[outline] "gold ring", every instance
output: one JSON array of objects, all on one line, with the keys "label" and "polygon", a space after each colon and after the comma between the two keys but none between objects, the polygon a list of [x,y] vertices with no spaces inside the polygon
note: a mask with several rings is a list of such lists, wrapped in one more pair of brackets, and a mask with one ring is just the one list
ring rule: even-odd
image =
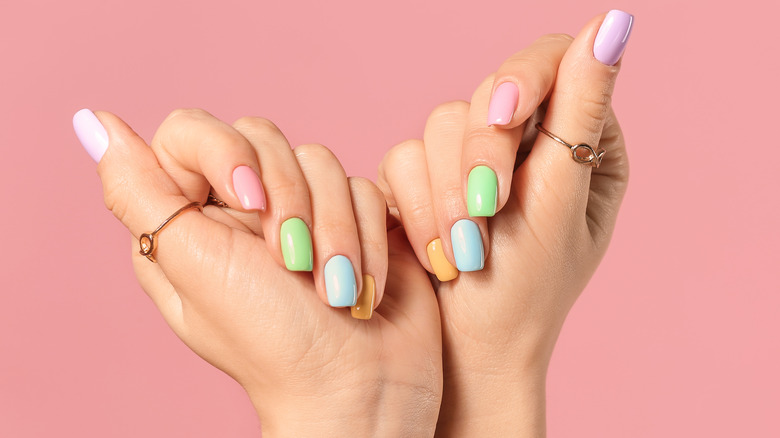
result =
[{"label": "gold ring", "polygon": [[139,253],[147,258],[155,264],[156,260],[153,255],[156,248],[155,243],[156,235],[161,231],[174,219],[182,213],[189,209],[196,209],[202,212],[202,205],[198,202],[192,202],[180,208],[159,225],[152,233],[142,233],[139,239],[140,249]]},{"label": "gold ring", "polygon": [[228,204],[218,198],[213,194],[209,192],[208,196],[207,201],[205,205],[214,205],[220,207],[226,208],[230,208]]},{"label": "gold ring", "polygon": [[606,150],[602,148],[597,148],[595,149],[589,145],[583,143],[574,145],[568,143],[544,128],[542,126],[540,122],[535,125],[537,130],[570,149],[573,160],[579,163],[587,164],[598,169],[606,152]]}]

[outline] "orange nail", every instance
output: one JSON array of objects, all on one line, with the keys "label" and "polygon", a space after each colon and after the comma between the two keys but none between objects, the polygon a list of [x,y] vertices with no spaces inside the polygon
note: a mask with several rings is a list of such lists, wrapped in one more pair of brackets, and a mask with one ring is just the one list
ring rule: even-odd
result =
[{"label": "orange nail", "polygon": [[356,319],[368,320],[372,317],[376,292],[376,287],[374,278],[370,275],[363,275],[363,284],[362,291],[355,306],[351,306],[351,316]]},{"label": "orange nail", "polygon": [[428,244],[426,249],[429,260],[433,268],[435,274],[438,279],[443,282],[452,280],[457,278],[459,272],[456,267],[449,263],[444,253],[441,240],[442,239],[438,238],[432,241]]}]

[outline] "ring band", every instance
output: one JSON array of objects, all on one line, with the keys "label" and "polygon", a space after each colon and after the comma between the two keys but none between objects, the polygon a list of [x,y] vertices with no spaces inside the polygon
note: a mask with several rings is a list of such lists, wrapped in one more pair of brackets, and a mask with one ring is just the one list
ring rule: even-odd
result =
[{"label": "ring band", "polygon": [[[537,130],[570,149],[573,160],[579,163],[587,164],[597,169],[600,165],[606,150],[602,148],[597,148],[595,149],[589,145],[583,143],[574,145],[568,143],[544,128],[542,127],[541,123],[537,123],[536,128]],[[588,155],[581,155],[584,151]]]},{"label": "ring band", "polygon": [[209,192],[208,196],[207,201],[205,205],[214,205],[220,207],[226,208],[230,208],[228,204],[218,198],[213,194]]},{"label": "ring band", "polygon": [[153,255],[156,248],[155,243],[156,235],[161,231],[173,220],[188,209],[196,209],[202,212],[202,205],[198,202],[192,202],[179,209],[161,223],[152,233],[142,233],[139,239],[140,249],[139,253],[147,258],[155,264],[156,260]]}]

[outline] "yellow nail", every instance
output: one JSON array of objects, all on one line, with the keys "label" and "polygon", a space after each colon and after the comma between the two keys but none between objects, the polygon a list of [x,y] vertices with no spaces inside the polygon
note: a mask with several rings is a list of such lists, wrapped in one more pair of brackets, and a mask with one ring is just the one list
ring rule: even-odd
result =
[{"label": "yellow nail", "polygon": [[449,281],[457,278],[459,272],[456,267],[449,263],[444,253],[441,240],[442,239],[438,238],[429,243],[427,246],[427,254],[436,276],[441,282]]},{"label": "yellow nail", "polygon": [[362,291],[355,306],[351,306],[351,316],[356,319],[368,320],[372,317],[376,290],[375,279],[370,275],[363,275],[363,282]]}]

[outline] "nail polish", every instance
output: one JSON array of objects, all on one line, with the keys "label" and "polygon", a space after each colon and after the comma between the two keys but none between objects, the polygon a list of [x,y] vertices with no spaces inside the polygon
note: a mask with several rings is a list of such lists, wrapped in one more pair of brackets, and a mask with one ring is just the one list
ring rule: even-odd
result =
[{"label": "nail polish", "polygon": [[519,91],[517,85],[512,82],[504,82],[497,87],[490,101],[488,111],[488,126],[495,125],[507,125],[511,120],[518,103],[519,97]]},{"label": "nail polish", "polygon": [[266,206],[266,199],[264,190],[261,182],[256,172],[250,166],[239,166],[234,169],[232,176],[234,189],[244,209],[249,210],[265,210]]},{"label": "nail polish", "polygon": [[342,255],[336,255],[329,259],[324,268],[324,272],[326,292],[329,304],[333,307],[346,307],[355,306],[357,299],[357,294],[355,273],[351,261],[346,257]]},{"label": "nail polish", "polygon": [[427,245],[426,250],[429,259],[435,274],[439,281],[444,282],[454,280],[458,275],[458,269],[449,262],[444,253],[441,238],[436,238]]},{"label": "nail polish", "polygon": [[363,285],[361,293],[356,304],[351,307],[351,316],[356,319],[368,320],[372,318],[376,291],[375,281],[373,276],[364,274],[363,277]]},{"label": "nail polish", "polygon": [[313,265],[312,238],[308,226],[299,218],[295,217],[286,220],[282,223],[280,233],[281,248],[286,267],[289,271],[312,271]]},{"label": "nail polish", "polygon": [[494,171],[490,168],[486,166],[476,166],[470,172],[468,177],[467,192],[467,206],[470,217],[491,217],[495,215],[497,203],[497,177]]},{"label": "nail polish", "polygon": [[95,162],[99,162],[108,147],[109,141],[107,132],[103,126],[92,111],[88,109],[81,109],[73,117],[73,125],[75,132],[83,147]]},{"label": "nail polish", "polygon": [[451,237],[456,264],[459,271],[464,272],[483,270],[484,266],[484,250],[481,233],[477,224],[471,220],[465,219],[461,219],[454,224],[451,229]]},{"label": "nail polish", "polygon": [[611,10],[606,16],[596,36],[593,49],[594,56],[597,60],[606,65],[611,66],[617,63],[624,51],[630,36],[633,23],[633,15],[627,13],[619,10]]}]

